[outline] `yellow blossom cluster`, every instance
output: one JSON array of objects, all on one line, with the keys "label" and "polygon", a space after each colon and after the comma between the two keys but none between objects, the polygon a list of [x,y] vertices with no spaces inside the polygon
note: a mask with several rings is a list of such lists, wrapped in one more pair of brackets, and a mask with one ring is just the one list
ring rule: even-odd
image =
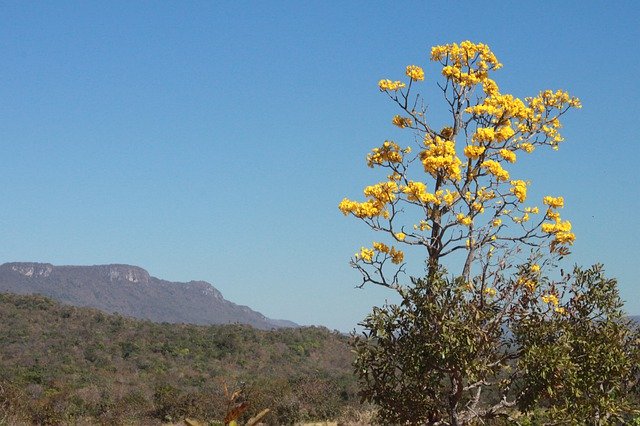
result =
[{"label": "yellow blossom cluster", "polygon": [[496,134],[496,140],[500,142],[506,141],[515,135],[515,131],[513,129],[510,125],[506,125],[497,129]]},{"label": "yellow blossom cluster", "polygon": [[378,85],[380,90],[383,91],[396,91],[406,86],[404,82],[398,81],[393,81],[388,79],[384,79],[379,81]]},{"label": "yellow blossom cluster", "polygon": [[524,286],[527,290],[531,292],[535,291],[537,284],[536,280],[522,276],[520,276],[517,281],[517,285],[520,286]]},{"label": "yellow blossom cluster", "polygon": [[455,191],[451,191],[448,189],[444,190],[439,190],[434,193],[429,193],[426,188],[425,184],[421,182],[409,181],[406,186],[399,186],[400,191],[407,195],[407,201],[418,201],[425,204],[431,203],[429,204],[439,205],[443,203],[451,207],[460,197],[459,193]]},{"label": "yellow blossom cluster", "polygon": [[400,128],[411,127],[413,123],[412,119],[407,117],[403,117],[399,115],[395,115],[393,118],[392,123]]},{"label": "yellow blossom cluster", "polygon": [[516,161],[516,155],[514,152],[507,149],[501,149],[499,152],[500,156],[505,160],[511,163],[515,163]]},{"label": "yellow blossom cluster", "polygon": [[496,218],[492,220],[492,226],[494,227],[498,227],[502,224],[502,220],[500,218]]},{"label": "yellow blossom cluster", "polygon": [[487,96],[494,96],[499,94],[499,88],[497,84],[494,80],[487,78],[485,78],[482,82],[483,90]]},{"label": "yellow blossom cluster", "polygon": [[425,183],[419,182],[409,181],[408,184],[401,189],[403,193],[407,194],[407,199],[410,201],[418,201],[424,203],[430,203],[439,204],[440,201],[436,195],[431,193],[427,192]]},{"label": "yellow blossom cluster", "polygon": [[508,171],[504,170],[499,162],[492,160],[487,160],[482,163],[481,166],[489,171],[490,173],[498,178],[498,180],[505,181],[509,181],[509,175]]},{"label": "yellow blossom cluster", "polygon": [[546,90],[539,93],[538,97],[527,98],[532,108],[538,111],[542,112],[549,108],[555,108],[561,110],[567,106],[578,108],[582,107],[580,100],[576,97],[572,97],[565,91],[560,90],[554,91],[550,90]]},{"label": "yellow blossom cluster", "polygon": [[494,199],[496,195],[495,191],[491,190],[487,190],[487,188],[486,187],[482,187],[476,192],[477,198],[480,201],[486,201]]},{"label": "yellow blossom cluster", "polygon": [[404,241],[406,237],[406,234],[402,232],[399,232],[394,234],[394,236],[400,241]]},{"label": "yellow blossom cluster", "polygon": [[414,225],[413,227],[416,231],[417,230],[423,231],[431,229],[431,227],[426,220],[420,220],[419,224]]},{"label": "yellow blossom cluster", "polygon": [[513,216],[512,219],[514,223],[524,223],[529,221],[530,219],[530,215],[525,213],[522,217],[517,216]]},{"label": "yellow blossom cluster", "polygon": [[485,209],[482,203],[477,201],[473,203],[472,202],[471,209],[478,212],[479,213],[484,213]]},{"label": "yellow blossom cluster", "polygon": [[456,217],[457,221],[461,224],[465,226],[471,226],[473,222],[471,218],[462,213],[458,213]]},{"label": "yellow blossom cluster", "polygon": [[510,192],[514,194],[516,197],[521,203],[525,201],[527,196],[527,182],[526,182],[522,180],[514,180],[512,181],[511,182],[512,188],[510,188]]},{"label": "yellow blossom cluster", "polygon": [[472,137],[472,141],[483,142],[491,142],[495,140],[495,129],[491,127],[479,127],[476,131]]},{"label": "yellow blossom cluster", "polygon": [[488,79],[488,71],[498,69],[502,66],[487,45],[480,43],[476,44],[469,41],[465,41],[459,44],[455,43],[433,47],[431,51],[431,59],[434,61],[440,61],[444,65],[442,73],[445,77],[452,80],[462,86],[471,86],[481,83],[485,83]]},{"label": "yellow blossom cluster", "polygon": [[561,125],[557,115],[549,119],[549,110],[556,109],[561,111],[570,107],[581,108],[581,104],[579,99],[575,97],[571,97],[567,92],[560,90],[556,91],[547,90],[540,93],[538,96],[526,98],[529,107],[534,113],[530,116],[529,124],[521,123],[520,125],[523,131],[528,131],[532,133],[538,131],[545,135],[553,149],[557,150],[558,144],[564,140],[558,131]]},{"label": "yellow blossom cluster", "polygon": [[455,150],[455,146],[453,141],[443,139],[438,136],[434,138],[427,136],[424,141],[426,149],[420,153],[420,158],[424,167],[425,171],[435,177],[440,174],[452,180],[460,180],[461,176],[460,166],[462,161],[457,157]]},{"label": "yellow blossom cluster", "polygon": [[575,234],[571,232],[571,223],[568,221],[562,221],[558,212],[553,209],[555,209],[564,207],[564,199],[560,195],[559,197],[545,196],[543,199],[543,204],[550,206],[546,213],[546,217],[554,221],[554,223],[543,223],[541,228],[543,232],[555,235],[552,244],[552,249],[559,244],[572,244],[575,240]]},{"label": "yellow blossom cluster", "polygon": [[559,305],[560,301],[557,295],[552,293],[546,293],[541,296],[541,299],[543,303],[550,304],[554,307],[554,311],[560,314],[565,314],[566,312],[565,308],[560,306]]},{"label": "yellow blossom cluster", "polygon": [[397,183],[392,181],[386,182],[381,182],[377,184],[368,186],[364,190],[365,196],[371,197],[376,200],[384,204],[388,203],[392,201],[396,198],[395,193],[398,192],[398,187]]},{"label": "yellow blossom cluster", "polygon": [[382,165],[386,163],[400,163],[404,159],[402,154],[410,152],[410,148],[403,150],[393,141],[385,141],[380,148],[374,148],[371,153],[367,155],[367,165],[372,168],[376,165]]},{"label": "yellow blossom cluster", "polygon": [[469,145],[464,148],[464,155],[468,158],[472,159],[476,159],[480,157],[485,151],[486,147],[480,146]]},{"label": "yellow blossom cluster", "polygon": [[533,110],[525,105],[523,101],[508,94],[504,95],[498,94],[493,96],[487,96],[482,103],[477,105],[468,107],[465,111],[476,115],[490,115],[501,118],[501,122],[513,118],[524,120],[533,116]]},{"label": "yellow blossom cluster", "polygon": [[442,75],[456,82],[461,86],[473,86],[483,81],[487,76],[486,72],[480,72],[469,69],[469,72],[465,72],[460,68],[453,66],[444,66],[442,70]]},{"label": "yellow blossom cluster", "polygon": [[575,240],[575,234],[570,232],[572,227],[570,221],[562,221],[558,218],[554,223],[543,223],[541,228],[543,232],[550,234],[554,234],[555,239],[552,244],[572,244]]},{"label": "yellow blossom cluster", "polygon": [[560,220],[560,216],[559,212],[556,211],[549,208],[546,213],[546,217],[549,219],[556,221]]},{"label": "yellow blossom cluster", "polygon": [[398,186],[396,182],[390,181],[380,183],[366,187],[364,191],[365,196],[369,197],[369,200],[361,203],[344,198],[338,207],[344,215],[352,214],[359,218],[371,218],[377,216],[382,216],[388,219],[389,213],[384,207],[389,203],[395,200],[398,190]]},{"label": "yellow blossom cluster", "polygon": [[549,303],[555,305],[553,306],[557,306],[559,304],[559,300],[557,296],[554,294],[548,293],[550,294],[543,295],[541,298],[544,303]]},{"label": "yellow blossom cluster", "polygon": [[545,196],[543,199],[543,203],[546,205],[550,206],[552,208],[560,208],[564,207],[564,200],[562,196],[557,197]]},{"label": "yellow blossom cluster", "polygon": [[490,297],[494,297],[497,293],[496,289],[491,287],[487,287],[484,289],[484,293],[488,295]]},{"label": "yellow blossom cluster", "polygon": [[374,254],[374,251],[370,249],[363,247],[362,247],[359,253],[356,253],[355,256],[356,259],[361,259],[367,262],[371,262],[373,258]]},{"label": "yellow blossom cluster", "polygon": [[459,67],[467,65],[478,56],[480,60],[484,62],[490,69],[498,69],[502,67],[488,45],[480,43],[473,43],[469,41],[464,41],[458,45],[455,43],[444,45],[434,46],[431,50],[431,60],[436,61],[445,61]]},{"label": "yellow blossom cluster", "polygon": [[382,215],[388,218],[389,213],[376,203],[372,201],[368,201],[361,203],[344,198],[340,203],[338,207],[344,215],[352,214],[358,218],[369,218]]},{"label": "yellow blossom cluster", "polygon": [[378,252],[386,254],[390,256],[392,263],[396,264],[400,264],[404,259],[404,254],[402,251],[398,250],[394,247],[390,247],[383,243],[379,242],[373,242],[373,249]]},{"label": "yellow blossom cluster", "polygon": [[424,79],[424,72],[422,68],[418,66],[414,65],[410,65],[406,67],[406,75],[415,81],[423,81]]},{"label": "yellow blossom cluster", "polygon": [[533,144],[529,143],[523,143],[519,145],[519,148],[526,152],[526,153],[530,153],[534,151],[535,147]]},{"label": "yellow blossom cluster", "polygon": [[[449,206],[452,206],[460,197],[460,195],[457,191],[451,192],[447,189],[444,195],[439,194],[444,202]],[[440,192],[442,191],[437,191]]]}]

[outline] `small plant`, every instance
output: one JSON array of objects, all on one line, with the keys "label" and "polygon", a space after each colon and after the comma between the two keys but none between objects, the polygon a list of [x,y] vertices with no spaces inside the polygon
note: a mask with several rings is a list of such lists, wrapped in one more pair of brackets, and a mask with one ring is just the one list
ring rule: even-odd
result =
[{"label": "small plant", "polygon": [[[223,384],[226,402],[227,400],[226,414],[223,421],[225,426],[239,426],[238,419],[249,407],[245,391],[245,383],[241,383],[233,392],[229,392],[228,386]],[[270,411],[270,409],[264,409],[246,422],[244,426],[253,426],[260,422]],[[189,426],[204,426],[204,424],[196,420],[186,418],[185,423]]]}]

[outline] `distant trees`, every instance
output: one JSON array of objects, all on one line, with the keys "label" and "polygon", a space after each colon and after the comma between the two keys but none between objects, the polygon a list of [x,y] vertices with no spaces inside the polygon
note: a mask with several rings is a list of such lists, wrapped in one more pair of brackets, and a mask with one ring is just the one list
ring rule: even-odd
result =
[{"label": "distant trees", "polygon": [[[564,199],[555,193],[531,204],[528,194],[529,179],[516,175],[512,169],[519,157],[547,147],[557,150],[562,142],[560,118],[571,108],[580,108],[580,101],[563,91],[546,90],[524,100],[502,92],[490,74],[503,66],[488,46],[467,42],[433,47],[430,58],[441,65],[442,82],[438,84],[451,117],[447,126],[435,127],[421,96],[413,91],[426,78],[423,68],[412,64],[406,68],[406,80],[382,79],[378,86],[401,111],[391,123],[412,133],[417,142],[415,148],[387,140],[367,156],[368,167],[385,170],[385,179],[364,189],[365,201],[343,200],[338,207],[343,213],[357,218],[385,237],[359,250],[350,262],[362,275],[361,285],[376,284],[397,291],[402,303],[375,308],[363,322],[364,332],[355,338],[356,370],[362,386],[362,397],[379,405],[382,420],[395,423],[462,425],[485,420],[533,415],[541,406],[548,417],[600,424],[630,414],[634,408],[629,393],[637,373],[636,333],[624,322],[615,281],[604,278],[600,266],[551,279],[558,260],[567,255],[575,239],[570,222],[560,217]],[[412,249],[424,260],[425,274],[404,283],[405,249]],[[459,264],[450,259],[454,253],[461,253]],[[444,259],[455,274],[448,275]]]},{"label": "distant trees", "polygon": [[294,421],[312,421],[333,420],[360,410],[355,381],[351,369],[352,356],[347,337],[322,328],[287,329],[264,331],[240,325],[202,326],[179,324],[160,324],[107,314],[89,309],[61,305],[39,296],[22,296],[0,293],[0,424],[147,424],[171,421],[177,422],[187,417],[204,421],[223,421],[228,403],[224,391],[225,384],[231,388],[244,381],[247,406],[240,419],[241,425],[265,408],[271,412],[262,420],[268,424],[283,424]]}]

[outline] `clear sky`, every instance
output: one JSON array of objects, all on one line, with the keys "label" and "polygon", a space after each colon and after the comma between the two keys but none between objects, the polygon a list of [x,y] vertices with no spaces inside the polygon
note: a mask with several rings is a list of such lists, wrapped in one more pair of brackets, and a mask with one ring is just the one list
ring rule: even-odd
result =
[{"label": "clear sky", "polygon": [[[563,88],[582,99],[584,108],[566,115],[564,133],[566,141],[558,152],[538,150],[518,170],[532,181],[531,193],[565,195],[564,217],[571,220],[578,239],[569,262],[587,265],[601,261],[610,275],[618,278],[629,313],[640,314],[640,230],[638,114],[640,110],[640,2],[634,1],[375,2],[366,1],[56,2],[1,2],[0,7],[0,100],[0,261],[35,261],[65,264],[125,263],[141,266],[157,277],[176,281],[205,280],[214,284],[226,298],[274,317],[349,331],[370,309],[393,295],[382,288],[354,289],[360,275],[347,264],[351,254],[377,237],[360,222],[343,216],[336,207],[343,197],[360,198],[362,188],[380,178],[363,161],[369,149],[390,138],[409,143],[412,137],[393,128],[390,121],[396,110],[376,88],[379,78],[402,78],[406,64],[425,66],[425,88],[434,87],[440,70],[428,60],[430,46],[466,40],[488,43],[505,67],[494,75],[502,90],[524,98],[546,88]],[[439,97],[428,104],[442,109]]]}]

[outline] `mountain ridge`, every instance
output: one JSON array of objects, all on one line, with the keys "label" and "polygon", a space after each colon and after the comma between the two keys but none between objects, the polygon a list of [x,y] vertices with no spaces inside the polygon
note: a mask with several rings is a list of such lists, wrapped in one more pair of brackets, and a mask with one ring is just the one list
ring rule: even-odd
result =
[{"label": "mountain ridge", "polygon": [[295,323],[285,320],[271,319],[247,306],[239,305],[225,299],[219,290],[206,281],[194,280],[187,282],[172,282],[151,276],[148,271],[138,266],[123,264],[94,265],[88,266],[64,265],[56,266],[50,263],[28,262],[9,262],[0,265],[0,292],[9,292],[19,294],[40,294],[70,305],[96,308],[109,313],[115,313],[156,322],[183,323],[202,325],[238,323],[250,325],[259,329],[266,329],[286,327],[298,327]]}]

